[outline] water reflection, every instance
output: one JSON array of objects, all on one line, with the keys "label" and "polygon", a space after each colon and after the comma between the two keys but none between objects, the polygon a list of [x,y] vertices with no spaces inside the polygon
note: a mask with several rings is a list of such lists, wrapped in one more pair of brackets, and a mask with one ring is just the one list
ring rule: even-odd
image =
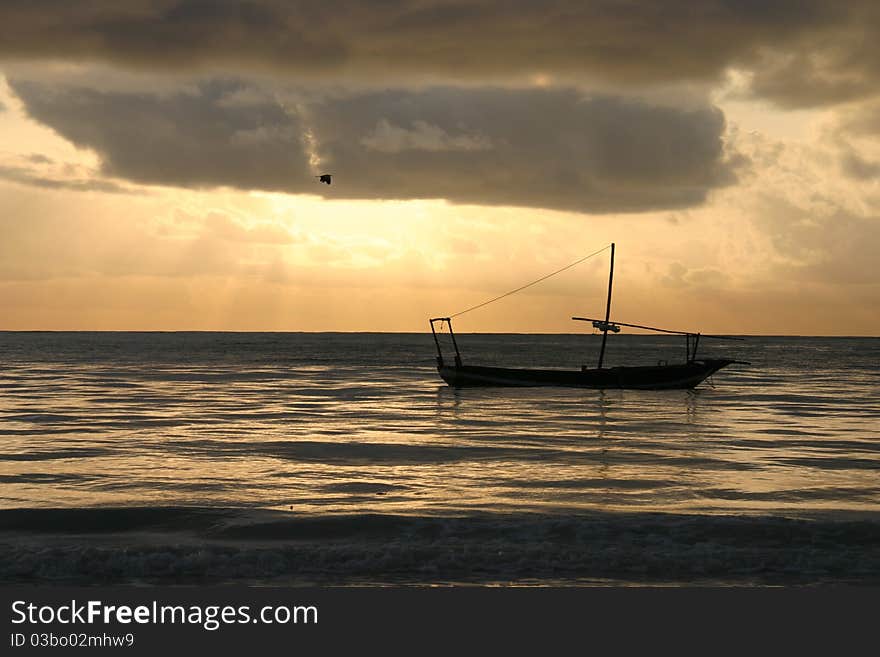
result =
[{"label": "water reflection", "polygon": [[[797,342],[798,367],[778,341],[765,340],[752,361],[777,359],[751,369],[731,370],[697,391],[641,391],[554,389],[451,389],[440,383],[416,336],[334,336],[331,349],[312,336],[244,337],[238,354],[228,344],[196,343],[162,355],[134,342],[114,346],[115,360],[86,359],[80,347],[59,352],[21,344],[0,375],[0,504],[7,506],[72,506],[145,504],[267,506],[313,512],[465,513],[473,510],[564,513],[585,509],[676,510],[684,512],[851,510],[878,510],[878,372],[859,363],[846,342],[822,344],[817,351]],[[526,361],[525,342],[552,360],[565,336],[519,336],[516,348],[497,342],[489,352]],[[653,345],[637,343],[631,355],[634,359]]]}]

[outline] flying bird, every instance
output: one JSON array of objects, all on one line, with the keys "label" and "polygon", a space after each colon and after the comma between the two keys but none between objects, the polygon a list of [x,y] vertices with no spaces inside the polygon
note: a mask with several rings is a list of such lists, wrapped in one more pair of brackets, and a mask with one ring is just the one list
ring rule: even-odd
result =
[{"label": "flying bird", "polygon": [[329,186],[331,183],[331,175],[333,174],[323,174],[319,176],[314,176],[319,179],[319,182],[328,184]]}]

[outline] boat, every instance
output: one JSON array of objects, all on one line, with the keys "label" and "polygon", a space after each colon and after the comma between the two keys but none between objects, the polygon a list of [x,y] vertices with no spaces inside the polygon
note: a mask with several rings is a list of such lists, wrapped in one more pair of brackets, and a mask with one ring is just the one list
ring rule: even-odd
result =
[{"label": "boat", "polygon": [[[572,317],[572,320],[590,322],[593,328],[603,333],[597,366],[593,368],[583,366],[578,370],[544,369],[530,369],[469,365],[464,364],[452,326],[452,318],[456,316],[436,317],[429,320],[437,352],[436,360],[438,372],[443,381],[453,388],[498,386],[507,387],[569,387],[603,389],[634,389],[643,390],[692,389],[721,369],[733,364],[749,365],[749,362],[724,358],[697,358],[700,338],[727,340],[740,340],[734,336],[704,335],[698,332],[678,331],[610,320],[611,300],[613,282],[615,246],[612,242],[607,302],[604,319]],[[649,365],[603,367],[608,332],[618,333],[622,327],[627,327],[685,336],[686,357],[683,363],[662,361]],[[437,333],[448,327],[454,352],[453,362],[448,362],[444,356]],[[509,293],[458,314],[477,308],[509,295]],[[529,285],[518,288],[515,292],[523,289]]]}]

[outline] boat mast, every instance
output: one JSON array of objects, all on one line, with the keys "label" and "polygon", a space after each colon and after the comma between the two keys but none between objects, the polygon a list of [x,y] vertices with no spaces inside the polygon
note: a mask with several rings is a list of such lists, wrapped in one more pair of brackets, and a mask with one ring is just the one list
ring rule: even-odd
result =
[{"label": "boat mast", "polygon": [[602,369],[609,325],[612,291],[615,245],[613,242],[611,245],[611,253],[610,268],[606,309],[605,318],[603,326],[603,334],[598,363],[598,369]]}]

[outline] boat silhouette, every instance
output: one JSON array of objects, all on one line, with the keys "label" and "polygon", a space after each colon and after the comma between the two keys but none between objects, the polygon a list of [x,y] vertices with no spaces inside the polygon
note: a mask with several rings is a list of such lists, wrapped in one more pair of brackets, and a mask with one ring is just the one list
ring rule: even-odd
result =
[{"label": "boat silhouette", "polygon": [[[464,364],[452,326],[452,317],[436,317],[429,320],[437,352],[436,362],[439,375],[449,385],[456,388],[497,386],[512,387],[540,387],[555,386],[604,389],[608,388],[653,390],[694,388],[718,370],[735,363],[748,365],[748,362],[724,358],[698,358],[697,353],[701,338],[728,340],[740,340],[733,336],[704,335],[697,332],[679,331],[628,323],[610,321],[611,298],[613,282],[615,246],[612,242],[607,304],[604,319],[580,317],[572,317],[573,320],[591,322],[593,327],[603,333],[597,367],[582,366],[579,370],[531,369],[468,365]],[[608,332],[618,333],[622,326],[685,336],[686,357],[683,363],[670,363],[663,361],[649,365],[603,367]],[[448,327],[454,351],[454,357],[451,363],[444,358],[437,332],[437,324],[441,331],[444,326]],[[503,295],[488,303],[509,295]]]}]

